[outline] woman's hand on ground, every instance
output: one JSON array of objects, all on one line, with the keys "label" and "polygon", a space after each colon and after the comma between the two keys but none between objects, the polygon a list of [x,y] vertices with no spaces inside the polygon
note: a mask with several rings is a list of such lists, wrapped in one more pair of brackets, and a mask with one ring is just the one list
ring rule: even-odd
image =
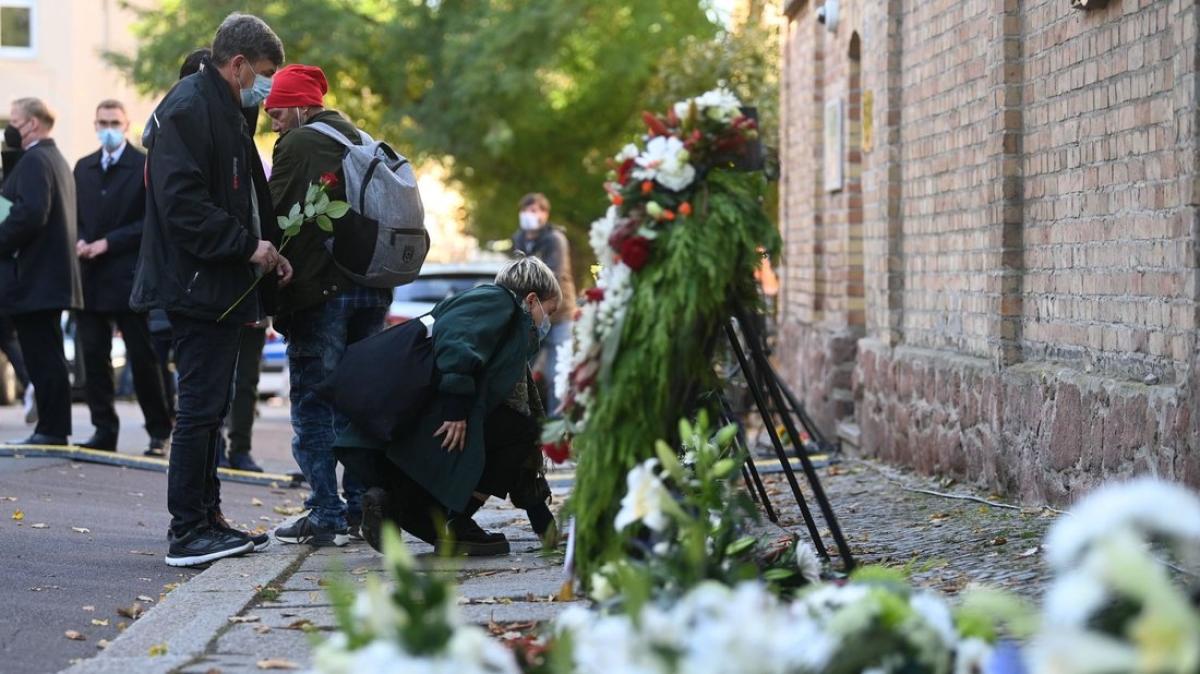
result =
[{"label": "woman's hand on ground", "polygon": [[466,420],[458,421],[445,421],[438,430],[434,432],[434,438],[445,434],[441,446],[448,451],[461,451],[465,447],[466,435]]}]

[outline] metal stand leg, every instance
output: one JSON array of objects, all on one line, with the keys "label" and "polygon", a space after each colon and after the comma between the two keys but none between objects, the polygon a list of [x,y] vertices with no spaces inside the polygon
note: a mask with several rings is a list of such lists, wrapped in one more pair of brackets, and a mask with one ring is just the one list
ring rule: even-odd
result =
[{"label": "metal stand leg", "polygon": [[[768,393],[780,413],[785,429],[790,436],[808,482],[847,571],[854,567],[854,561],[838,522],[810,459],[800,440],[800,435],[791,415],[785,412],[788,408],[779,378],[763,351],[758,348],[758,335],[747,319],[746,313],[742,307],[734,305],[734,317],[745,333],[754,367],[755,374],[761,374]],[[790,481],[795,481],[770,418],[765,416],[764,420],[768,427]],[[727,330],[744,372],[748,372],[745,362],[745,356],[737,342],[736,334],[731,325],[726,325]],[[801,408],[792,396],[793,409],[814,440],[823,441],[804,421],[810,421],[800,414]],[[757,402],[762,396],[755,382],[747,375]],[[801,509],[807,524],[810,518],[807,506],[802,504]],[[814,525],[808,525],[814,537],[814,544],[818,543]],[[766,415],[766,405],[758,404],[760,411]],[[800,498],[797,487],[793,487],[793,492]],[[817,552],[822,552],[819,544]]]}]

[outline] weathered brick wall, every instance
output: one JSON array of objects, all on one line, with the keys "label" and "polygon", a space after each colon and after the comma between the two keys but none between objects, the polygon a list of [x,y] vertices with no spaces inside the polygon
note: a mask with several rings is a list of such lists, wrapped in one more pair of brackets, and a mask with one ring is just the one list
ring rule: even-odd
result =
[{"label": "weathered brick wall", "polygon": [[[1111,0],[1107,8],[1088,12],[1072,9],[1068,0],[840,0],[841,22],[834,33],[815,22],[816,0],[791,1],[784,56],[784,197],[785,261],[780,364],[827,432],[840,421],[860,426],[861,450],[924,469],[972,478],[1031,500],[1065,501],[1101,477],[1149,471],[1199,483],[1197,403],[1191,384],[1195,370],[1197,199],[1196,1],[1192,0]],[[822,188],[823,116],[826,101],[872,98],[870,145],[856,155],[855,125],[847,120],[846,185],[838,192]],[[862,52],[856,65],[849,44],[857,39]]]}]

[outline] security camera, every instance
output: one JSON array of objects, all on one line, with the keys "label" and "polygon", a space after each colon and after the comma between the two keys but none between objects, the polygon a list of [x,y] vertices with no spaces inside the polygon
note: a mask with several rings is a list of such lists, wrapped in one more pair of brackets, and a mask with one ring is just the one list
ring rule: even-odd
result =
[{"label": "security camera", "polygon": [[836,29],[838,18],[838,4],[837,0],[826,0],[816,11],[816,17],[818,22],[826,26],[827,29],[832,32]]}]

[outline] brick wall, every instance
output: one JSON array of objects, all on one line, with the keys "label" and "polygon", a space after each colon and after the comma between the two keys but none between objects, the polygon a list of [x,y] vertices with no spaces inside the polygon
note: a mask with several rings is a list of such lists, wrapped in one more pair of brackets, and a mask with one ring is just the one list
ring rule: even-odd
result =
[{"label": "brick wall", "polygon": [[[956,473],[1033,500],[1066,501],[1101,477],[1148,471],[1198,482],[1200,441],[1191,375],[1196,371],[1196,135],[1196,0],[1111,0],[1106,8],[1086,12],[1071,8],[1069,0],[840,0],[840,22],[832,33],[815,20],[817,0],[792,0],[784,47],[782,220],[785,238],[780,360],[816,420],[830,433],[840,424],[860,427],[861,451],[936,472]],[[845,108],[842,189],[824,187],[825,104],[840,100]]]}]

